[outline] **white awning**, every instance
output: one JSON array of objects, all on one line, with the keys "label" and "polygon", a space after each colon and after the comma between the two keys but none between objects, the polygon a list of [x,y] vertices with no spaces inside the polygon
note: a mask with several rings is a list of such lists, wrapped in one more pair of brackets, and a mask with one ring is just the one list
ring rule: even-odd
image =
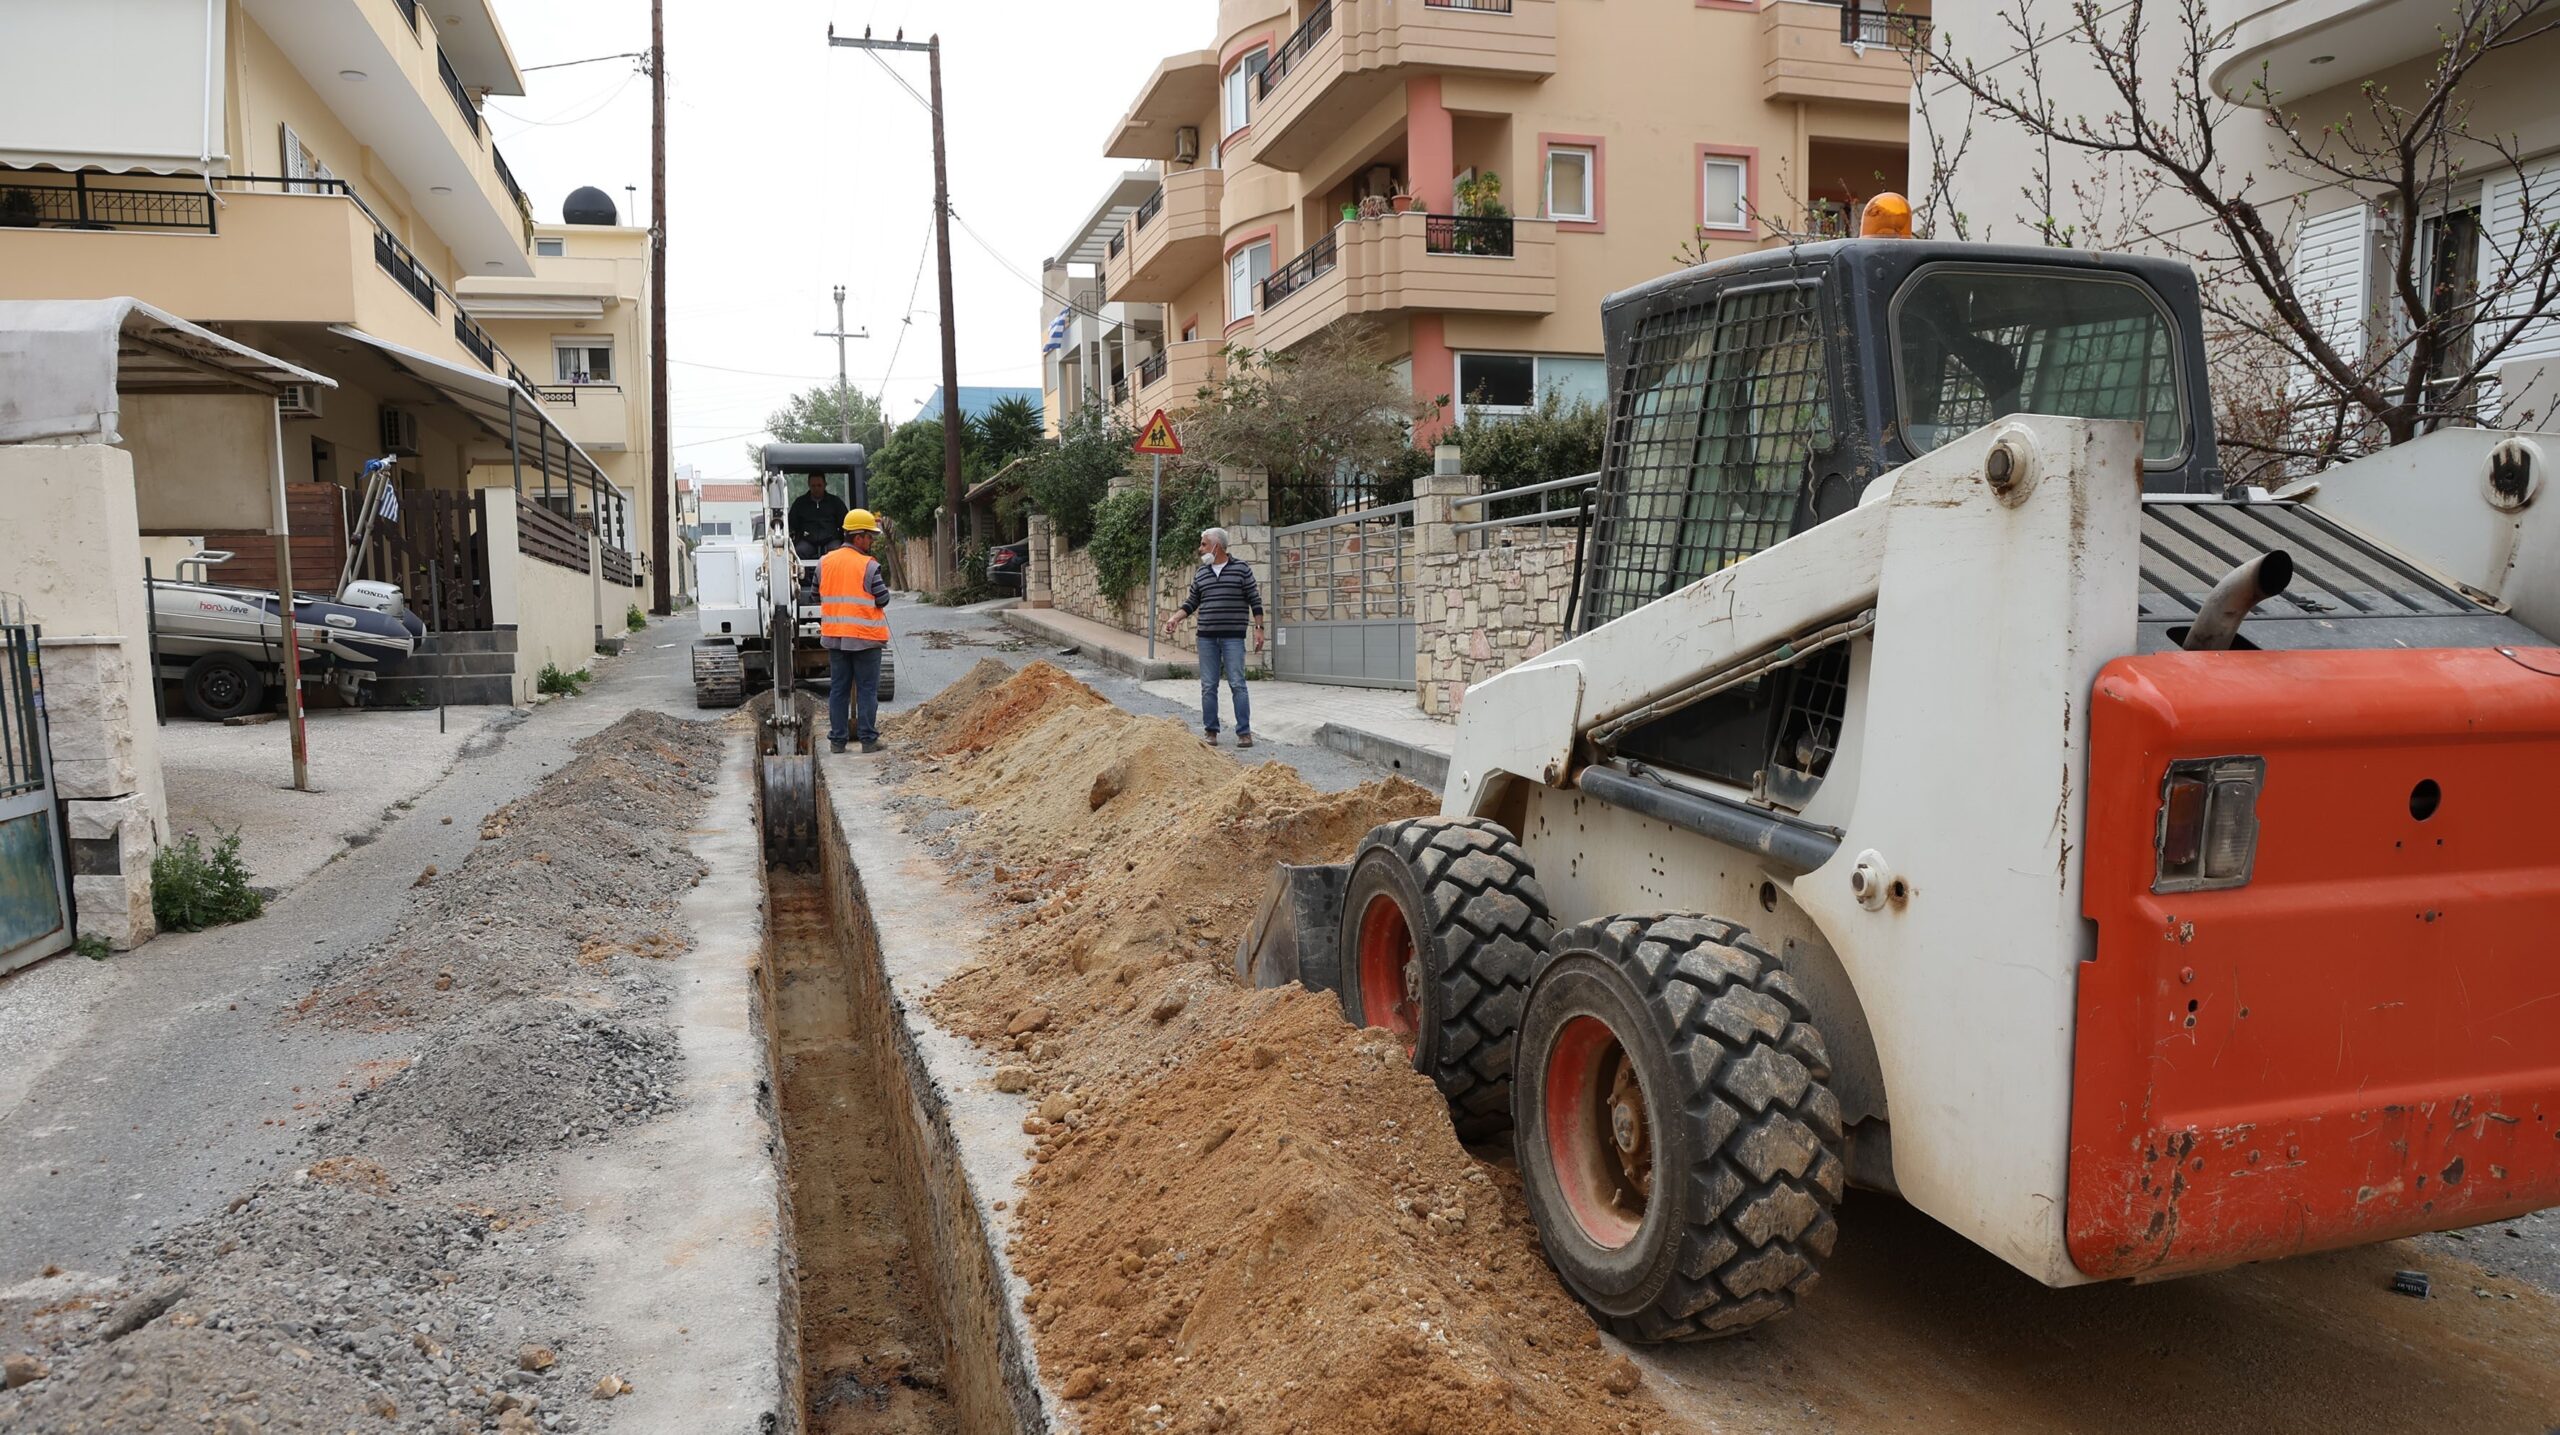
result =
[{"label": "white awning", "polygon": [[0,300],[0,443],[82,437],[109,444],[119,442],[119,393],[274,394],[289,384],[334,389],[334,381],[213,333],[135,299],[124,297],[94,300]]},{"label": "white awning", "polygon": [[537,297],[473,291],[466,285],[460,290],[465,311],[477,321],[525,320],[594,320],[602,318],[605,306],[602,298],[577,296]]},{"label": "white awning", "polygon": [[508,378],[430,356],[346,325],[335,325],[330,331],[374,348],[397,369],[448,398],[496,442],[512,445],[516,457],[538,472],[548,472],[573,485],[583,476],[591,487],[612,488],[611,482],[590,456],[557,426],[534,394],[522,390]]},{"label": "white awning", "polygon": [[225,168],[226,0],[115,0],[111,3],[66,3],[62,0],[0,0],[0,165],[201,174]]}]

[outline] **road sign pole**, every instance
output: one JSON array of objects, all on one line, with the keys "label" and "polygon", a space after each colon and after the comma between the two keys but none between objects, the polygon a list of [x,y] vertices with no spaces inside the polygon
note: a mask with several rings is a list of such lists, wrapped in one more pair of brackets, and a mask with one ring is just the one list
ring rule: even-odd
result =
[{"label": "road sign pole", "polygon": [[1148,575],[1148,658],[1154,661],[1158,629],[1159,555],[1161,500],[1162,454],[1153,457],[1153,475],[1151,483],[1150,534],[1150,557]]}]

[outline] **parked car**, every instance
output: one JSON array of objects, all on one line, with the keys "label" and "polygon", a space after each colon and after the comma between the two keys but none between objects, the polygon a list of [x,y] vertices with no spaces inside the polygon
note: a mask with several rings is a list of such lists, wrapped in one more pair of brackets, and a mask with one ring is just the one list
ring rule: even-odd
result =
[{"label": "parked car", "polygon": [[995,547],[989,551],[987,566],[987,579],[989,586],[999,591],[1021,596],[1024,591],[1029,542],[1027,538],[1011,544]]}]

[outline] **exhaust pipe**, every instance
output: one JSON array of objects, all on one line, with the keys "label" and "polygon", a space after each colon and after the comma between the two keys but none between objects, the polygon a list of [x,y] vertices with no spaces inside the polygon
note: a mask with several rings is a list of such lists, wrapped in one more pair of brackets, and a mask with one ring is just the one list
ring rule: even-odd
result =
[{"label": "exhaust pipe", "polygon": [[2286,592],[2294,573],[2294,562],[2287,551],[2276,549],[2237,566],[2206,595],[2182,645],[2188,651],[2222,651],[2230,648],[2245,617],[2258,603]]}]

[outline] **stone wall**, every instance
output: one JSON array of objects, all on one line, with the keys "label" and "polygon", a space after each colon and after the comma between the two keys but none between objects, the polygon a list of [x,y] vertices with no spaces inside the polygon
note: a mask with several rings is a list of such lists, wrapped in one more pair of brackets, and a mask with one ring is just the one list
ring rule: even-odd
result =
[{"label": "stone wall", "polygon": [[[1047,607],[1143,636],[1149,611],[1143,584],[1124,595],[1104,594],[1089,550],[1068,545],[1045,515],[1033,515],[1030,522],[1030,572],[1026,579],[1026,605]],[[1231,553],[1250,564],[1265,587],[1266,607],[1270,602],[1269,530],[1261,475],[1231,472],[1223,477],[1228,489],[1219,510],[1219,526],[1228,529]],[[1167,533],[1161,541],[1158,621],[1176,609],[1187,594],[1196,562],[1196,535]],[[1113,481],[1112,493],[1144,486],[1146,478],[1128,477]]]},{"label": "stone wall", "polygon": [[1573,566],[1574,537],[1570,529],[1552,534],[1536,529],[1522,529],[1497,537],[1493,546],[1422,555],[1418,560],[1416,592],[1416,681],[1418,704],[1426,714],[1456,717],[1467,686],[1543,653],[1561,640]]}]

